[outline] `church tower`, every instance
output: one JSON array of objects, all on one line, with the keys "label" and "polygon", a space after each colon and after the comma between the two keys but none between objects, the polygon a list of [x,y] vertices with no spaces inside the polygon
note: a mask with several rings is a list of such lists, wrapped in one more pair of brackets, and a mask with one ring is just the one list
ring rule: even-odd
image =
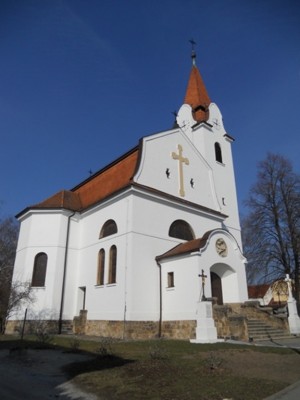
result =
[{"label": "church tower", "polygon": [[192,57],[192,67],[183,104],[180,109],[177,116],[177,123],[180,129],[183,131],[206,161],[209,166],[217,196],[217,206],[219,210],[228,216],[222,226],[233,233],[241,247],[241,241],[239,217],[233,161],[231,146],[234,140],[226,131],[223,122],[222,115],[217,105],[211,101],[199,70],[196,64],[196,55],[193,50]]}]

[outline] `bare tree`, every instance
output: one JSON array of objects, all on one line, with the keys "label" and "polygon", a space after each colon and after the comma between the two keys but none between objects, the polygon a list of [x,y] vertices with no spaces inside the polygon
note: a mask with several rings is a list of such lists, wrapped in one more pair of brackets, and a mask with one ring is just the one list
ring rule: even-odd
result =
[{"label": "bare tree", "polygon": [[0,221],[0,333],[4,332],[7,319],[19,308],[24,301],[33,301],[32,297],[30,284],[26,282],[20,282],[16,281],[12,283],[13,270],[18,236],[18,225],[13,218],[7,218]]},{"label": "bare tree", "polygon": [[248,260],[247,274],[249,281],[258,280],[262,282],[269,282],[282,277],[289,273],[294,281],[294,295],[299,302],[300,231],[300,176],[294,172],[290,161],[280,155],[269,153],[264,161],[259,163],[258,168],[257,180],[250,190],[249,199],[245,202],[249,209],[249,214],[242,222],[243,241],[245,254]]}]

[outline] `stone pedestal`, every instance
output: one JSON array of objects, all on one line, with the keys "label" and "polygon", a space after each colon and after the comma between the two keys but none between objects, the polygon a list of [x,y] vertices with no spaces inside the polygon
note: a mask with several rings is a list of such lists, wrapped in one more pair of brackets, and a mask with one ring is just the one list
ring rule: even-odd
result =
[{"label": "stone pedestal", "polygon": [[286,274],[285,282],[286,280],[288,287],[288,311],[289,315],[288,320],[290,331],[291,334],[296,334],[294,335],[300,334],[300,319],[298,315],[296,301],[292,295],[291,280],[289,276],[289,274]]},{"label": "stone pedestal", "polygon": [[217,332],[213,318],[212,309],[212,303],[209,301],[201,301],[197,303],[196,322],[197,320],[196,333],[196,339],[191,339],[190,342],[193,343],[214,343],[220,341],[217,337]]},{"label": "stone pedestal", "polygon": [[289,314],[288,321],[289,325],[290,333],[295,335],[300,334],[300,319],[298,315],[297,310],[296,300],[294,298],[290,298],[289,296],[288,305],[288,310]]}]

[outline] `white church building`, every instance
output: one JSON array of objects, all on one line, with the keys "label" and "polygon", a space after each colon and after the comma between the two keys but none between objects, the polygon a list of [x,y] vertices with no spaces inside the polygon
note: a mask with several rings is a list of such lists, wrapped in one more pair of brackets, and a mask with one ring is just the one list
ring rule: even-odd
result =
[{"label": "white church building", "polygon": [[[193,63],[183,104],[178,112],[175,125],[172,129],[141,138],[137,146],[72,189],[59,192],[38,204],[26,208],[16,216],[21,224],[13,280],[30,281],[36,301],[29,306],[25,305],[8,322],[7,331],[13,331],[23,318],[25,310],[28,306],[28,318],[41,313],[56,322],[59,333],[64,332],[67,327],[77,333],[125,338],[142,338],[157,337],[192,338],[195,330],[197,303],[203,296],[219,304],[242,303],[248,299],[244,257],[242,253],[241,235],[231,146],[234,140],[225,130],[220,109],[210,99],[192,54]],[[203,294],[201,275],[206,275]]]}]

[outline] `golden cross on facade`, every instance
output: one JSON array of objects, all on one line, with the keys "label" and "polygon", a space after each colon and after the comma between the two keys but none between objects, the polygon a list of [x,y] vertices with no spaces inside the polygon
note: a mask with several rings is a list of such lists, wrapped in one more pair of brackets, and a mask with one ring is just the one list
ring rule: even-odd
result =
[{"label": "golden cross on facade", "polygon": [[184,197],[185,195],[184,187],[183,168],[183,164],[188,165],[189,165],[189,159],[182,156],[183,149],[181,145],[179,143],[178,145],[178,154],[177,154],[174,152],[172,152],[172,158],[179,161],[179,192],[180,196]]}]

